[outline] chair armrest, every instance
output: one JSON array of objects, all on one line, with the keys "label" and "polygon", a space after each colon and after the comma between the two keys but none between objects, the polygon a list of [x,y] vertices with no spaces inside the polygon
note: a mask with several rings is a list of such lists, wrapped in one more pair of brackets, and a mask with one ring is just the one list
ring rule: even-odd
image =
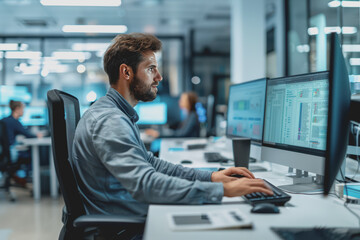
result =
[{"label": "chair armrest", "polygon": [[125,227],[144,226],[146,218],[136,217],[128,217],[121,215],[105,215],[92,214],[88,215],[85,215],[81,216],[74,220],[73,225],[77,228],[98,227],[120,227],[118,226]]}]

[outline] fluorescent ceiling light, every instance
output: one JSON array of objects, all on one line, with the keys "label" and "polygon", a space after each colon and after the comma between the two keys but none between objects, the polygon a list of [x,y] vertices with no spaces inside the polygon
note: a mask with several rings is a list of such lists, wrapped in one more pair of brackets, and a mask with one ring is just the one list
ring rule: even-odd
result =
[{"label": "fluorescent ceiling light", "polygon": [[121,0],[41,0],[40,3],[45,6],[93,6],[116,7],[121,5]]},{"label": "fluorescent ceiling light", "polygon": [[64,25],[62,28],[63,33],[64,32],[73,33],[123,33],[127,32],[127,26],[123,25]]},{"label": "fluorescent ceiling light", "polygon": [[[357,28],[355,27],[342,27],[342,31],[340,27],[336,26],[332,27],[326,27],[324,28],[324,32],[325,34],[329,34],[333,32],[339,33],[338,34],[342,32],[344,34],[353,34],[357,33]],[[312,28],[308,28],[308,34],[311,35],[315,35],[319,34],[319,29],[316,27],[310,27]]]},{"label": "fluorescent ceiling light", "polygon": [[23,50],[21,51],[27,50],[28,46],[27,44],[17,43],[0,43],[0,51],[14,51]]},{"label": "fluorescent ceiling light", "polygon": [[316,35],[320,32],[319,31],[317,27],[310,27],[312,28],[308,28],[308,34],[311,35]]},{"label": "fluorescent ceiling light", "polygon": [[342,1],[341,5],[344,7],[360,7],[360,2],[358,1]]},{"label": "fluorescent ceiling light", "polygon": [[72,46],[72,50],[75,51],[104,51],[109,47],[110,43],[74,43]]},{"label": "fluorescent ceiling light", "polygon": [[303,44],[305,45],[298,45],[296,48],[299,53],[306,53],[310,51],[310,46],[307,44]]},{"label": "fluorescent ceiling light", "polygon": [[349,44],[345,44],[341,46],[343,47],[342,48],[343,52],[360,52],[360,44],[355,44],[353,45]]},{"label": "fluorescent ceiling light", "polygon": [[360,58],[350,58],[350,65],[355,66],[359,66],[360,64]]},{"label": "fluorescent ceiling light", "polygon": [[342,30],[343,34],[353,34],[357,33],[357,28],[355,27],[342,27]]},{"label": "fluorescent ceiling light", "polygon": [[333,32],[340,34],[339,33],[341,32],[341,28],[339,27],[326,27],[324,28],[324,32],[325,34],[329,34]]},{"label": "fluorescent ceiling light", "polygon": [[328,3],[328,6],[333,8],[338,7],[341,5],[340,1],[332,1]]},{"label": "fluorescent ceiling light", "polygon": [[88,59],[91,57],[91,53],[89,52],[63,52],[57,51],[59,52],[54,52],[52,53],[52,57],[59,60],[83,60]]},{"label": "fluorescent ceiling light", "polygon": [[338,7],[341,5],[343,7],[360,7],[360,1],[332,1],[328,3],[328,6],[333,8]]},{"label": "fluorescent ceiling light", "polygon": [[[41,52],[37,51],[8,51],[10,52],[5,52],[5,58],[10,59],[36,59],[41,58],[42,54]],[[0,52],[0,58],[4,57],[3,56],[3,52]]]}]

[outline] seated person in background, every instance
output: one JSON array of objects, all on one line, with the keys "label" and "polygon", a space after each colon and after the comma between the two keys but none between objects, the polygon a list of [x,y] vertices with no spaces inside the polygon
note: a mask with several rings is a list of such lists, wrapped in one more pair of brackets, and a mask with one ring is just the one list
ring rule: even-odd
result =
[{"label": "seated person in background", "polygon": [[182,112],[185,115],[185,119],[181,122],[180,127],[172,132],[170,132],[165,135],[160,134],[159,132],[153,129],[147,129],[145,132],[146,134],[155,138],[174,137],[200,137],[200,123],[198,119],[198,115],[197,115],[195,106],[198,100],[197,94],[194,92],[186,92],[181,95],[179,102],[179,107],[181,108]]},{"label": "seated person in background", "polygon": [[[157,94],[157,87],[162,78],[159,72],[155,52],[161,50],[161,42],[154,36],[147,34],[134,33],[118,35],[107,50],[104,56],[104,68],[110,80],[110,87],[106,95],[96,101],[80,119],[75,132],[72,157],[74,169],[87,212],[95,214],[122,214],[126,216],[146,217],[149,204],[153,203],[172,204],[201,204],[208,203],[217,204],[221,203],[223,196],[233,197],[255,192],[263,192],[272,196],[272,192],[262,179],[254,179],[253,174],[245,168],[229,168],[225,170],[216,172],[204,171],[173,164],[155,157],[152,153],[147,151],[140,137],[139,127],[135,124],[139,117],[133,107],[140,101],[151,101],[155,99]],[[247,176],[239,179],[230,176],[234,174],[239,174]]]},{"label": "seated person in background", "polygon": [[[25,151],[18,151],[15,149],[16,145],[16,135],[22,135],[27,138],[31,138],[42,137],[42,134],[38,133],[37,135],[32,134],[31,132],[24,128],[24,127],[19,120],[20,117],[23,116],[25,106],[22,102],[10,100],[9,105],[11,111],[11,115],[2,119],[6,126],[11,152],[11,156],[12,162],[17,162],[18,165],[25,164],[30,164],[31,160],[31,155],[29,150]],[[24,180],[20,180],[17,176],[13,176],[15,180],[21,184],[24,184]]]}]

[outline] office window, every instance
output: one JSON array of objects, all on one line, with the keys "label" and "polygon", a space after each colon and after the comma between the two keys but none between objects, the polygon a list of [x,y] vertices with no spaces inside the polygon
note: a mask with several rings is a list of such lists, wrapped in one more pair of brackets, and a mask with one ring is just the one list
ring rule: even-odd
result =
[{"label": "office window", "polygon": [[344,55],[350,76],[351,88],[352,93],[360,93],[360,49],[359,23],[360,17],[359,8],[353,7],[342,7],[339,1],[324,0],[306,1],[286,0],[286,14],[288,21],[286,33],[287,43],[287,56],[286,71],[287,75],[291,75],[312,72],[320,71],[328,69],[329,47],[329,40],[327,36],[331,32],[336,32],[340,34]]}]

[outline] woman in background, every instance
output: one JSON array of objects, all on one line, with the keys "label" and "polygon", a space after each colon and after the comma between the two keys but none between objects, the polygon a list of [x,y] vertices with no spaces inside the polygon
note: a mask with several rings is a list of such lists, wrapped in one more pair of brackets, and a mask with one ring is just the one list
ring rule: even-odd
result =
[{"label": "woman in background", "polygon": [[195,106],[198,100],[198,95],[194,92],[186,92],[181,95],[179,102],[179,106],[182,111],[182,115],[184,115],[184,119],[180,124],[179,128],[165,135],[160,135],[159,132],[153,129],[147,129],[145,132],[146,134],[155,138],[172,137],[200,137],[200,124],[196,110]]},{"label": "woman in background", "polygon": [[24,112],[25,105],[22,103],[23,102],[10,100],[9,105],[9,106],[11,110],[11,115],[1,120],[6,124],[9,141],[10,146],[13,146],[16,142],[16,136],[19,135],[23,135],[27,138],[30,138],[41,137],[40,134],[38,136],[33,134],[29,131],[23,127],[23,126],[19,120],[19,118],[23,116]]},{"label": "woman in background", "polygon": [[[22,102],[10,100],[9,105],[11,111],[11,115],[7,117],[2,119],[6,126],[8,138],[9,143],[10,147],[11,158],[12,162],[17,164],[19,169],[21,164],[30,165],[31,161],[31,155],[30,150],[22,151],[16,151],[16,135],[22,135],[27,138],[31,138],[42,137],[42,133],[35,135],[26,129],[24,127],[18,119],[23,116],[25,106]],[[22,176],[12,175],[13,179],[17,182],[24,186],[25,186],[26,182],[25,177],[27,176]],[[20,175],[26,175],[25,173]]]}]

